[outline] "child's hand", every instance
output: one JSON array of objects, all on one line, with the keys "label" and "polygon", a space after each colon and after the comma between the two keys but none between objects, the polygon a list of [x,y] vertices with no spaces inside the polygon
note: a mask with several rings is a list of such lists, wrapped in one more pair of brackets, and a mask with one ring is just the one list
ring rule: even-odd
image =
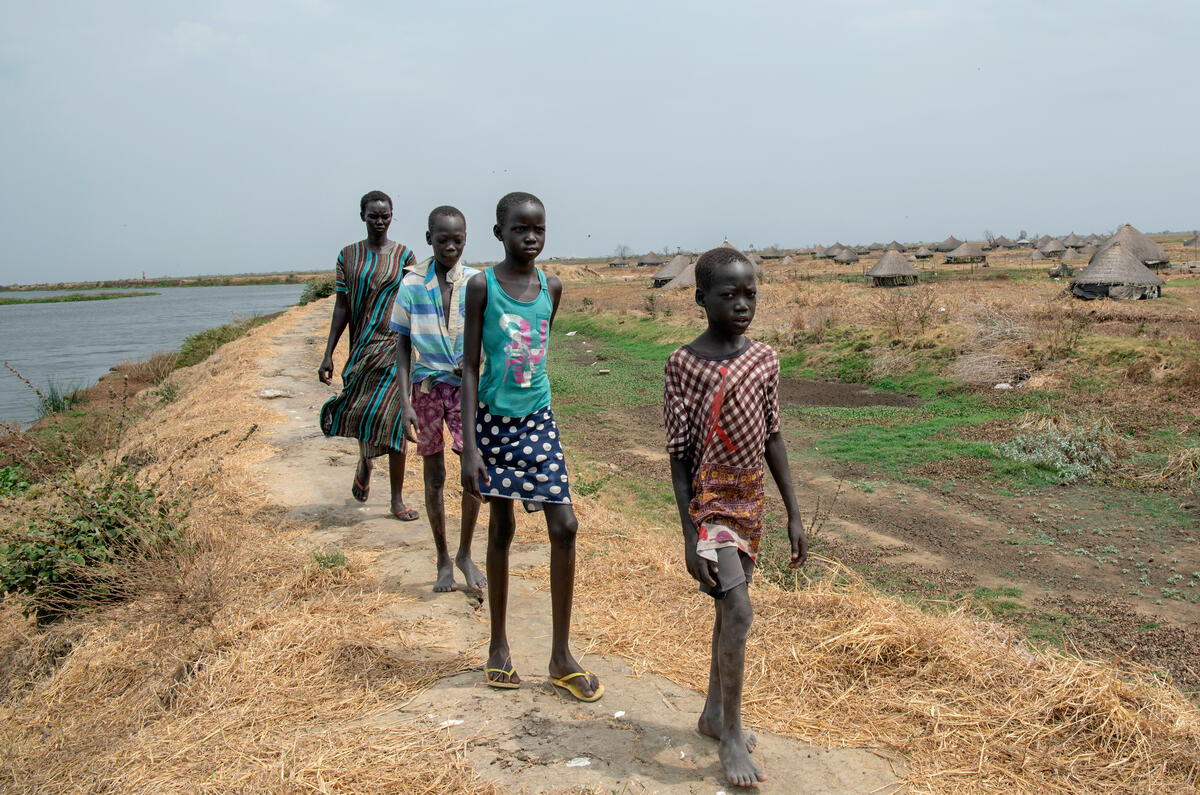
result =
[{"label": "child's hand", "polygon": [[409,442],[417,443],[417,416],[411,402],[405,399],[402,406],[400,421],[404,436]]},{"label": "child's hand", "polygon": [[685,550],[685,563],[689,574],[699,582],[710,587],[716,588],[716,576],[718,569],[715,563],[700,556],[694,546],[689,544]]},{"label": "child's hand", "polygon": [[798,515],[788,520],[788,534],[791,547],[791,557],[788,568],[797,569],[805,562],[808,552],[808,540],[804,528],[802,519]]},{"label": "child's hand", "polygon": [[478,499],[482,500],[482,495],[479,485],[481,477],[484,485],[490,485],[490,480],[480,455],[477,450],[464,450],[461,459],[461,478],[464,491]]}]

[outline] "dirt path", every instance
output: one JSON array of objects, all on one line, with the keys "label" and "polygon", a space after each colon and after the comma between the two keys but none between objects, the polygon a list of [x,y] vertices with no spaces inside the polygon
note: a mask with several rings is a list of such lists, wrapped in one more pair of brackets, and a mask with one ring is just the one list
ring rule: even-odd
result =
[{"label": "dirt path", "polygon": [[[333,390],[318,383],[315,374],[328,322],[326,302],[320,302],[276,338],[278,354],[261,362],[265,390],[259,393],[287,418],[271,428],[269,440],[279,450],[264,472],[265,486],[291,518],[313,523],[313,546],[336,545],[347,551],[374,555],[377,587],[407,597],[394,608],[398,619],[415,628],[417,641],[405,653],[443,655],[466,650],[478,660],[478,669],[443,680],[411,702],[374,721],[428,720],[431,726],[450,725],[458,736],[471,738],[467,759],[483,776],[515,790],[536,791],[584,789],[607,792],[713,793],[726,789],[713,742],[693,729],[704,696],[653,674],[635,676],[624,660],[589,651],[585,662],[606,683],[606,695],[596,704],[580,704],[557,695],[544,678],[550,636],[550,595],[531,578],[512,578],[509,616],[514,662],[526,682],[520,691],[492,690],[480,684],[487,640],[486,608],[466,593],[433,594],[433,545],[424,515],[419,458],[410,455],[405,500],[423,514],[421,520],[402,524],[387,514],[387,477],[381,467],[375,472],[370,499],[363,507],[348,494],[357,452],[353,441],[324,438],[316,424],[316,410]],[[888,760],[867,750],[819,748],[754,728],[761,739],[755,757],[770,777],[764,792],[892,792],[897,779]],[[511,561],[514,574],[546,562],[548,546],[518,538]],[[486,507],[476,535],[476,559],[482,567],[486,524]],[[458,499],[447,492],[448,507]],[[447,519],[456,528],[456,515]]]}]

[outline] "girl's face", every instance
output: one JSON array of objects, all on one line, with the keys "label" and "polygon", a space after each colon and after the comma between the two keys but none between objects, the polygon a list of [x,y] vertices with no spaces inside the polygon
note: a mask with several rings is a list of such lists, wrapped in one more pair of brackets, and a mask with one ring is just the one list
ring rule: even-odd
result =
[{"label": "girl's face", "polygon": [[528,263],[534,261],[544,247],[546,231],[545,209],[540,203],[526,202],[511,208],[505,218],[503,224],[497,224],[494,228],[495,235],[503,244],[507,256],[516,261]]},{"label": "girl's face", "polygon": [[392,208],[386,201],[376,200],[367,203],[362,215],[363,219],[366,223],[368,230],[380,235],[385,234],[389,227],[392,219]]}]

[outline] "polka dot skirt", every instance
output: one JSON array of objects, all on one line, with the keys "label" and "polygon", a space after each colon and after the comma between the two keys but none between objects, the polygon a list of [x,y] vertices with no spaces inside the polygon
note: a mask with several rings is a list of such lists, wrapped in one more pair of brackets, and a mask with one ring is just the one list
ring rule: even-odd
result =
[{"label": "polka dot skirt", "polygon": [[551,409],[547,407],[525,417],[517,418],[494,415],[481,403],[477,412],[476,442],[491,482],[487,485],[480,483],[481,493],[486,497],[495,497],[537,503],[571,503],[567,471],[558,432]]}]

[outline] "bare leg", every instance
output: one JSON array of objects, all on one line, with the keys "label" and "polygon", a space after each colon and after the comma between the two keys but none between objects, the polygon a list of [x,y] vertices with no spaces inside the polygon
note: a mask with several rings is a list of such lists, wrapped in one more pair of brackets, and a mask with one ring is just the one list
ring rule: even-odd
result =
[{"label": "bare leg", "polygon": [[444,493],[445,475],[444,453],[440,452],[423,457],[424,496],[427,517],[431,528],[436,550],[437,577],[433,588],[434,592],[448,592],[456,590],[453,573],[453,566],[448,552],[445,531]]},{"label": "bare leg", "polygon": [[481,502],[471,495],[464,492],[461,509],[461,526],[459,548],[455,558],[456,565],[463,574],[468,589],[477,591],[486,586],[487,580],[473,561],[471,555],[473,536]]},{"label": "bare leg", "polygon": [[729,591],[723,599],[718,601],[720,632],[717,642],[717,665],[719,674],[723,719],[719,750],[719,757],[729,782],[737,786],[754,787],[767,778],[750,759],[742,729],[741,709],[744,673],[745,642],[753,619],[753,613],[746,584],[741,584]]},{"label": "bare leg", "polygon": [[[719,647],[721,633],[722,615],[720,600],[714,600],[715,617],[711,651],[710,675],[706,701],[697,725],[697,730],[703,735],[720,740],[724,721],[720,680]],[[752,732],[743,732],[748,752],[753,752],[758,740]]]},{"label": "bare leg", "polygon": [[406,453],[389,450],[389,475],[391,490],[391,512],[399,518],[409,520],[418,518],[416,512],[408,508],[404,504],[402,496],[406,462]]},{"label": "bare leg", "polygon": [[[569,634],[575,571],[575,541],[578,525],[573,509],[569,504],[546,503],[545,508],[550,545],[552,616],[552,651],[548,670],[551,676],[557,678],[584,670],[569,651]],[[595,676],[590,676],[586,681],[581,677],[573,681],[585,697],[592,697],[599,683]]]},{"label": "bare leg", "polygon": [[[488,596],[491,635],[487,668],[508,670],[511,666],[511,656],[506,630],[506,622],[508,591],[509,551],[515,532],[515,520],[512,500],[490,499],[488,546],[486,562],[487,576],[489,581]],[[520,683],[520,678],[515,673],[507,679],[513,683]],[[490,677],[505,681],[502,675],[491,672]]]}]

